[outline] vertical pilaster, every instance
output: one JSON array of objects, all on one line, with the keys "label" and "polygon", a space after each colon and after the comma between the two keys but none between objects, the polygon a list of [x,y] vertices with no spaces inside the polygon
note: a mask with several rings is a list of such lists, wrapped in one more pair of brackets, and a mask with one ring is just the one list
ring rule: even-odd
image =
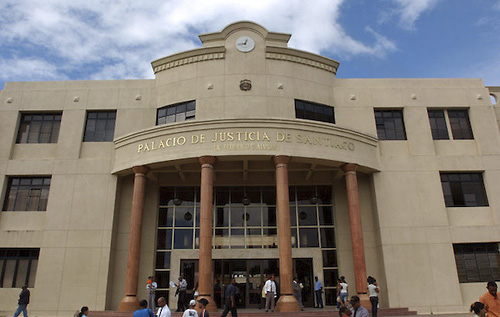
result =
[{"label": "vertical pilaster", "polygon": [[118,311],[134,311],[139,308],[139,302],[137,298],[138,275],[140,259],[141,232],[145,198],[146,176],[150,169],[148,166],[137,166],[132,168],[135,174],[132,201],[132,206],[130,224],[130,231],[128,255],[125,291],[125,296],[119,304]]},{"label": "vertical pilaster", "polygon": [[209,301],[209,305],[207,307],[208,311],[217,311],[217,306],[212,296],[213,286],[212,244],[212,226],[213,222],[212,218],[213,202],[213,186],[214,170],[213,166],[216,161],[216,157],[210,156],[203,156],[198,159],[201,166],[200,202],[200,236],[199,251],[199,283],[198,285],[199,299],[205,298]]},{"label": "vertical pilaster", "polygon": [[293,295],[293,271],[290,223],[289,194],[288,171],[288,163],[291,159],[287,156],[275,156],[273,159],[276,169],[276,197],[278,220],[279,252],[280,276],[280,287],[281,295],[276,305],[276,310],[280,312],[296,312],[301,310],[300,305]]}]

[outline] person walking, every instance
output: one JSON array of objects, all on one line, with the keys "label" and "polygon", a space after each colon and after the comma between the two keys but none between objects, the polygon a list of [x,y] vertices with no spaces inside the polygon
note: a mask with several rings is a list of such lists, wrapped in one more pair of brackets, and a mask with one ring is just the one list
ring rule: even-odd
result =
[{"label": "person walking", "polygon": [[194,300],[190,300],[189,304],[189,308],[183,312],[183,317],[198,317],[198,314],[196,310],[194,309],[196,305],[196,301]]},{"label": "person walking", "polygon": [[19,296],[18,305],[18,307],[14,314],[14,317],[15,317],[19,316],[22,311],[24,317],[28,317],[27,306],[29,304],[30,298],[30,291],[29,291],[27,286],[25,285],[26,286],[22,286],[22,290]]},{"label": "person walking", "polygon": [[487,315],[490,317],[500,317],[500,296],[498,296],[499,293],[497,292],[498,288],[496,282],[494,281],[488,281],[486,289],[487,288],[488,292],[487,292],[480,297],[479,302],[483,303],[486,307],[487,311]]},{"label": "person walking", "polygon": [[225,307],[221,317],[226,317],[229,311],[231,311],[231,313],[232,317],[237,317],[236,298],[235,299],[236,291],[236,280],[233,278],[230,285],[226,288],[225,293]]},{"label": "person walking", "polygon": [[146,285],[148,297],[148,308],[154,311],[155,305],[155,300],[156,302],[155,296],[155,292],[157,288],[157,284],[155,281],[154,276],[149,276],[148,279],[147,285]]},{"label": "person walking", "polygon": [[300,284],[298,277],[294,277],[296,278],[293,281],[293,292],[294,296],[300,304],[301,310],[303,310],[302,295],[302,290],[303,286],[301,282]]},{"label": "person walking", "polygon": [[276,288],[276,284],[274,281],[274,274],[271,274],[266,282],[264,287],[265,289],[266,299],[266,303],[265,310],[267,313],[270,308],[272,312],[274,312],[275,306],[275,298],[277,293]]},{"label": "person walking", "polygon": [[348,284],[347,284],[344,276],[342,276],[341,275],[339,284],[340,288],[340,294],[339,292],[341,306],[347,306],[348,288]]},{"label": "person walking", "polygon": [[322,292],[323,287],[321,281],[319,281],[318,276],[315,276],[315,282],[314,287],[316,298],[316,304],[315,308],[324,308],[322,296],[323,290]]},{"label": "person walking", "polygon": [[165,297],[160,297],[157,302],[159,307],[157,314],[157,317],[171,317],[171,312],[167,304]]},{"label": "person walking", "polygon": [[370,275],[367,279],[368,285],[368,290],[370,301],[372,308],[372,317],[377,317],[378,306],[379,300],[378,295],[380,291],[379,287],[377,284],[376,279],[371,276]]}]

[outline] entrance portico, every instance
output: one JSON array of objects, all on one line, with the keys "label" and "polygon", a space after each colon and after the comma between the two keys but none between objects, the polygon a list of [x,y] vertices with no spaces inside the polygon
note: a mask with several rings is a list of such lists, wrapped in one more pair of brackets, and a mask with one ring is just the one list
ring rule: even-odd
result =
[{"label": "entrance portico", "polygon": [[[306,160],[287,156],[261,157],[250,160],[239,161],[235,158],[228,159],[223,157],[219,159],[213,156],[199,157],[198,177],[194,176],[196,169],[191,162],[176,162],[169,166],[153,167],[151,173],[155,174],[154,178],[159,180],[161,186],[172,184],[179,186],[178,182],[184,182],[188,185],[195,185],[197,177],[200,195],[199,210],[194,217],[199,220],[199,234],[196,239],[195,246],[199,247],[198,259],[199,263],[199,278],[198,291],[200,296],[209,298],[211,304],[209,309],[216,310],[216,302],[213,296],[215,281],[212,266],[213,245],[212,241],[214,220],[212,216],[214,208],[218,203],[213,201],[214,193],[214,186],[234,186],[243,181],[244,189],[254,187],[258,184],[265,185],[275,185],[275,201],[277,213],[277,225],[278,235],[276,243],[279,254],[280,290],[281,295],[277,305],[277,311],[296,311],[301,309],[293,295],[292,283],[293,275],[292,255],[293,251],[292,247],[303,246],[297,239],[304,239],[307,235],[307,228],[302,229],[295,227],[302,216],[302,211],[293,225],[291,223],[290,200],[294,206],[301,203],[289,197],[290,185],[288,178],[292,179],[293,185],[312,186],[323,184],[341,183],[342,170],[349,168],[350,177],[346,177],[347,198],[351,201],[356,196],[357,188],[353,188],[352,183],[356,178],[355,169],[356,165],[349,165],[341,166],[342,162],[319,162],[311,163]],[[355,277],[360,272],[366,276],[366,268],[360,265],[355,265]],[[321,239],[335,231],[319,228]],[[360,220],[359,209],[351,208],[349,203],[349,213],[357,214]],[[309,197],[312,202],[317,195],[317,189],[313,189],[313,195]],[[243,248],[249,247],[244,244],[239,247],[233,245],[228,248]],[[324,238],[336,240],[335,235]],[[353,241],[352,245],[359,245],[359,240]],[[250,237],[245,232],[246,241],[250,241]],[[171,273],[171,280],[179,273]],[[288,232],[281,233],[280,229],[286,228]],[[294,235],[290,233],[290,227],[294,228]],[[235,234],[236,229],[231,229],[231,234]],[[176,265],[171,264],[171,272]],[[121,305],[119,310],[126,310]],[[351,232],[354,231],[351,222]],[[272,163],[275,170],[273,174]],[[251,223],[247,218],[245,222]],[[296,236],[299,231],[300,237]],[[136,244],[141,242],[136,240]]]}]

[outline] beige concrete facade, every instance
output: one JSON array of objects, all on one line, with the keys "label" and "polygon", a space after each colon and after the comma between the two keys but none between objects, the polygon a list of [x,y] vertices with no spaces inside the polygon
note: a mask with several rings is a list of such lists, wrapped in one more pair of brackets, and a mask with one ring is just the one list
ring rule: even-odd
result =
[{"label": "beige concrete facade", "polygon": [[[367,273],[376,277],[381,287],[381,307],[408,307],[421,313],[462,312],[485,291],[485,283],[459,283],[453,248],[454,243],[500,242],[500,106],[491,104],[490,94],[500,98],[500,87],[485,87],[481,79],[335,79],[338,62],[321,56],[288,48],[289,35],[270,32],[252,22],[239,22],[226,27],[223,31],[200,36],[204,47],[163,58],[152,63],[156,77],[152,80],[128,80],[7,83],[0,93],[0,199],[4,202],[9,177],[52,175],[47,209],[42,212],[0,211],[0,248],[40,248],[40,253],[30,310],[38,315],[69,315],[85,304],[93,310],[116,310],[124,295],[134,181],[133,166],[149,166],[141,238],[138,297],[147,297],[143,281],[154,272],[159,188],[163,186],[200,186],[199,156],[214,156],[215,186],[275,185],[275,170],[271,159],[277,155],[289,156],[289,183],[295,185],[332,185],[338,272],[348,279],[352,296],[355,278],[346,186],[341,166],[347,163],[358,164],[357,177]],[[485,207],[445,207],[439,171],[482,171],[489,205]],[[468,108],[474,138],[470,140],[432,140],[427,108],[445,109]],[[51,144],[17,144],[16,140],[22,113],[62,111],[58,142]],[[87,110],[117,110],[114,142],[82,142]],[[373,108],[403,109],[407,140],[393,141],[378,140]],[[190,100],[196,100],[196,119],[156,126],[157,108]],[[333,106],[335,111],[335,124],[295,118],[295,99]],[[213,259],[279,258],[278,249],[213,249]],[[316,248],[293,248],[292,258],[313,258],[314,273],[323,280],[321,250]],[[180,273],[180,259],[198,259],[198,250],[172,250],[170,273],[171,281]],[[11,312],[15,307],[20,289],[0,287],[0,311]],[[239,52],[234,42],[243,35],[255,40],[255,48],[249,52]],[[251,90],[240,89],[241,80],[251,80]],[[169,304],[174,310],[176,298],[171,290]]]}]

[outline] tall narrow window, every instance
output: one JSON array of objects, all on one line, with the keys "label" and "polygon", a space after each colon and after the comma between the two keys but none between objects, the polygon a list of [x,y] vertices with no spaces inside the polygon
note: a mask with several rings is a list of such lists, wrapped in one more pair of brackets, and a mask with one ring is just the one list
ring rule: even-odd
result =
[{"label": "tall narrow window", "polygon": [[83,142],[109,142],[113,141],[114,135],[115,124],[116,116],[116,111],[88,111],[87,116],[84,139]]},{"label": "tall narrow window", "polygon": [[448,131],[445,116],[445,111],[443,110],[430,110],[429,108],[428,113],[432,135],[434,140],[447,139],[449,139]]},{"label": "tall narrow window", "polygon": [[315,103],[306,101],[299,100],[295,100],[295,106],[296,118],[305,119],[324,122],[331,123],[335,123],[334,112],[334,108],[330,106]]},{"label": "tall narrow window", "polygon": [[448,110],[448,114],[451,128],[454,139],[473,139],[472,129],[471,128],[468,114],[468,110]]},{"label": "tall narrow window", "polygon": [[3,211],[45,211],[47,207],[48,198],[51,180],[51,177],[13,177],[8,179],[8,184]]},{"label": "tall narrow window", "polygon": [[481,173],[455,173],[441,172],[441,180],[443,191],[446,207],[467,207],[488,206],[488,202],[484,185],[483,178]]},{"label": "tall narrow window", "polygon": [[403,117],[403,110],[390,110],[374,109],[375,116],[377,132],[379,140],[407,140],[406,135]]},{"label": "tall narrow window", "polygon": [[57,143],[59,132],[62,113],[27,113],[22,115],[16,143]]},{"label": "tall narrow window", "polygon": [[167,106],[157,109],[157,125],[169,123],[186,121],[195,119],[196,101],[188,101],[190,102],[185,102]]}]

